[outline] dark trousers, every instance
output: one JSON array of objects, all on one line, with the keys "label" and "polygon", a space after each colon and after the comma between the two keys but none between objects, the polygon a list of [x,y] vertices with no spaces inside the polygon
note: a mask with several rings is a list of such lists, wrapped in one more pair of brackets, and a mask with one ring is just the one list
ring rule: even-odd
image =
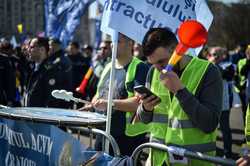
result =
[{"label": "dark trousers", "polygon": [[242,113],[244,125],[245,127],[245,122],[246,114],[247,106],[248,100],[247,102],[245,91],[240,91],[239,95],[241,100],[242,106],[241,110],[242,108]]},{"label": "dark trousers", "polygon": [[228,110],[226,111],[222,111],[220,119],[220,126],[223,138],[224,148],[224,154],[227,158],[231,158],[232,156],[232,136],[230,126],[229,119],[230,121],[230,111]]}]

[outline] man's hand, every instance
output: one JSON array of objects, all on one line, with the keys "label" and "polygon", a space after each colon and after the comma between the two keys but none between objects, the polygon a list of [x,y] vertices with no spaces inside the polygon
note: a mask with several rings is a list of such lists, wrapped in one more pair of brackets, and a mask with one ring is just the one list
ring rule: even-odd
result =
[{"label": "man's hand", "polygon": [[94,104],[87,104],[89,105],[85,105],[85,106],[78,109],[76,110],[79,111],[90,111],[94,108],[93,105]]},{"label": "man's hand", "polygon": [[94,100],[90,103],[92,104],[89,104],[77,110],[80,111],[89,111],[93,109],[93,108],[98,110],[101,111],[106,111],[107,109],[107,100],[101,99],[96,99],[98,100]]},{"label": "man's hand", "polygon": [[247,156],[242,157],[236,161],[236,165],[239,166],[249,166],[250,164],[250,154]]},{"label": "man's hand", "polygon": [[92,99],[90,104],[83,105],[85,106],[80,108],[79,107],[78,111],[93,111],[94,108],[95,110],[94,103],[98,100],[96,96],[95,95]]},{"label": "man's hand", "polygon": [[108,104],[107,100],[102,99],[98,99],[92,103],[94,108],[101,111],[106,111],[107,109],[107,104]]},{"label": "man's hand", "polygon": [[177,91],[184,88],[183,83],[182,85],[181,81],[178,76],[175,72],[169,71],[171,72],[164,73],[163,75],[163,72],[160,76],[161,81],[165,86],[168,90],[175,94],[177,93]]},{"label": "man's hand", "polygon": [[139,96],[140,100],[140,104],[141,102],[145,111],[153,111],[155,106],[159,104],[161,100],[159,99],[161,98],[152,95],[148,97],[144,97],[147,95],[146,94],[141,95]]}]

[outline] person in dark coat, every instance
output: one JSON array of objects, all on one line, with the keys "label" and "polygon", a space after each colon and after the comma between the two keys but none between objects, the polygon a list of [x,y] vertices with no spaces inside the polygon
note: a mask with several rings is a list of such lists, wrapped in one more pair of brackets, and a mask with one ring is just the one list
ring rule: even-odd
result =
[{"label": "person in dark coat", "polygon": [[10,57],[5,53],[3,52],[1,42],[0,47],[0,104],[3,105],[12,106],[15,100],[16,83],[15,76],[15,69],[12,62],[11,61]]},{"label": "person in dark coat", "polygon": [[[69,108],[71,104],[67,102],[60,100],[56,99],[52,97],[51,92],[56,89],[60,89],[71,90],[72,88],[72,81],[71,64],[69,60],[61,49],[58,49],[61,47],[54,47],[53,42],[51,42],[49,47],[49,40],[46,38],[38,37],[31,40],[29,52],[30,52],[30,59],[37,63],[34,71],[29,81],[27,92],[26,102],[26,106],[33,107],[50,107],[65,108]],[[50,50],[50,56],[49,53],[49,48]]]},{"label": "person in dark coat", "polygon": [[75,42],[70,42],[68,46],[68,56],[72,63],[72,79],[73,89],[75,90],[80,84],[82,79],[89,68],[90,66],[90,59],[83,56],[80,51],[79,43]]}]

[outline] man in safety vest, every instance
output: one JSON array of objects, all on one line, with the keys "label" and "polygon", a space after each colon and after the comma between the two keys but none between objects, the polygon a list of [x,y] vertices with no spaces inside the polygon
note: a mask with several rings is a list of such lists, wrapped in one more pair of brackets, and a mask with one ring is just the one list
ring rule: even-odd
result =
[{"label": "man in safety vest", "polygon": [[[141,144],[145,142],[145,136],[142,131],[144,127],[143,123],[139,123],[135,125],[131,125],[132,116],[136,111],[139,104],[136,96],[135,98],[133,87],[138,85],[145,84],[147,72],[150,67],[137,58],[132,56],[133,41],[124,35],[119,34],[117,54],[115,65],[115,77],[114,82],[112,111],[111,126],[111,134],[117,142],[120,148],[121,154],[130,156],[135,148]],[[92,100],[92,104],[87,106],[82,109],[87,109],[92,106],[96,111],[107,111],[108,96],[110,76],[111,67],[111,63],[108,63],[102,72],[97,88],[97,92]],[[101,150],[102,139],[99,137],[97,137],[97,141],[95,145],[96,150]]]},{"label": "man in safety vest", "polygon": [[246,144],[247,142],[246,147],[242,147],[244,148],[243,151],[243,157],[239,158],[236,162],[237,166],[249,166],[250,164],[250,155],[249,151],[250,143],[250,114],[249,103],[248,106],[246,113],[245,124],[245,130]]},{"label": "man in safety vest", "polygon": [[[167,65],[172,53],[177,45],[177,40],[174,34],[165,28],[152,28],[145,35],[142,45],[144,54],[147,58],[148,62],[152,64],[152,68],[148,72],[146,83],[147,87],[157,96],[144,97],[147,95],[141,95],[141,104],[138,108],[137,112],[139,117],[143,122],[148,124],[148,130],[151,136],[150,138],[152,142],[156,142],[168,145],[179,146],[189,150],[201,152],[210,155],[215,155],[216,145],[216,130],[222,105],[222,78],[217,67],[205,60],[189,56],[185,56],[174,66],[173,70],[164,74],[160,71]],[[156,166],[174,164],[172,165],[208,166],[213,164],[202,161],[188,159],[183,157],[165,153],[158,151],[152,149],[147,163]]]},{"label": "man in safety vest", "polygon": [[242,106],[243,119],[247,118],[246,117],[247,104],[249,99],[250,94],[249,81],[249,75],[250,57],[250,45],[248,45],[245,51],[245,55],[246,57],[242,59],[241,58],[237,64],[237,80],[238,78],[237,86],[241,100]]}]

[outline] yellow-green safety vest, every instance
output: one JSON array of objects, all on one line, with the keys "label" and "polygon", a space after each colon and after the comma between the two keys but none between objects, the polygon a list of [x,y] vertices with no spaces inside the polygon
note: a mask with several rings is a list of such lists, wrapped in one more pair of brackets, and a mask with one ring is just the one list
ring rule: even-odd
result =
[{"label": "yellow-green safety vest", "polygon": [[240,82],[240,86],[243,86],[246,80],[246,77],[245,76],[240,74],[241,71],[244,65],[245,67],[247,60],[246,58],[243,59],[239,60],[239,61],[237,65],[238,70],[239,74]]},{"label": "yellow-green safety vest", "polygon": [[[170,94],[166,87],[164,86],[160,80],[160,74],[161,74],[157,69],[153,69],[153,76],[151,82],[151,91],[158,96],[161,100],[160,104],[156,106],[155,106],[153,115],[152,120],[149,127],[150,127],[150,138],[151,142],[155,142],[163,144],[165,144],[165,138],[167,130],[168,118],[168,110],[171,108],[165,103],[170,103],[171,101]],[[150,150],[150,161],[156,165],[161,165],[165,161],[167,156],[166,152],[164,152],[157,150],[152,150],[154,149]]]},{"label": "yellow-green safety vest", "polygon": [[[126,112],[126,127],[125,134],[129,136],[135,136],[146,132],[147,131],[146,129],[147,125],[140,122],[134,123],[136,124],[131,124],[131,121],[133,113],[129,112]],[[134,56],[131,62],[128,67],[125,80],[125,85],[128,95],[128,97],[132,97],[134,96],[134,92],[132,90],[132,92],[128,90],[127,85],[129,82],[133,82],[134,81],[137,69],[137,66],[141,63],[145,63]],[[104,77],[107,75],[111,68],[111,63],[108,63],[105,67],[100,78],[100,80],[97,87],[97,97],[99,97],[99,93],[101,86],[102,86]]]},{"label": "yellow-green safety vest", "polygon": [[[131,123],[132,119],[134,113],[132,112],[127,112],[126,115],[126,127],[125,134],[128,136],[136,136],[140,134],[146,133],[148,130],[147,124],[145,124],[141,122],[137,122],[133,124]],[[126,79],[125,84],[126,82],[126,88],[128,93],[128,97],[133,97],[134,95],[134,91],[130,92],[127,87],[127,83],[134,81],[134,80],[136,73],[137,69],[137,65],[144,62],[135,57],[134,57],[128,68],[127,75],[126,74]]]},{"label": "yellow-green safety vest", "polygon": [[[160,73],[155,69],[151,87],[152,91],[158,96],[161,97],[162,104],[159,105],[155,108],[154,113],[157,112],[156,117],[153,117],[153,122],[155,118],[156,119],[153,126],[151,126],[151,137],[152,139],[164,144],[184,147],[190,150],[202,152],[210,155],[214,155],[215,149],[216,131],[209,134],[205,133],[199,129],[195,127],[186,114],[182,109],[177,98],[174,95],[172,101],[171,101],[169,92],[166,87],[164,92],[164,87],[159,81],[159,77]],[[191,93],[195,95],[197,89],[209,65],[209,62],[198,58],[192,58],[191,62],[187,65],[182,74],[180,80]],[[166,153],[164,154],[158,151],[152,150],[150,156],[154,166],[161,166],[165,160],[169,164],[168,158]],[[191,166],[191,165],[208,166],[213,165],[206,162],[195,160],[189,160],[188,165]],[[163,120],[168,122],[164,124],[157,123],[155,122],[160,119],[165,119]],[[181,164],[174,164],[174,166],[181,166]]]}]

